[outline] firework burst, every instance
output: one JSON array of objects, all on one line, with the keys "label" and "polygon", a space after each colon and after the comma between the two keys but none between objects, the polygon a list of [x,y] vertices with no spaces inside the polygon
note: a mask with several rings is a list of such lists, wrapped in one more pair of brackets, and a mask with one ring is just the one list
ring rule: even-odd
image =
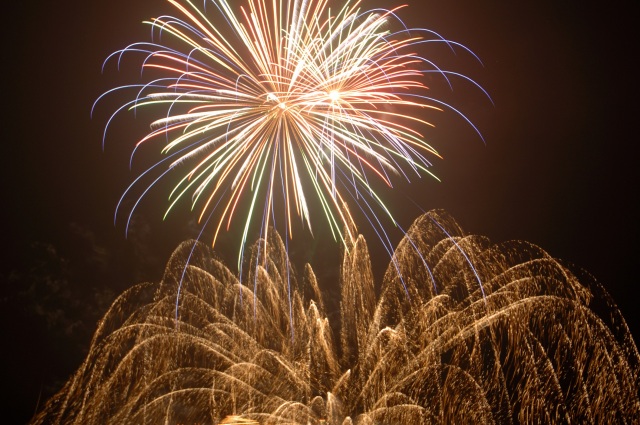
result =
[{"label": "firework burst", "polygon": [[[362,10],[360,1],[347,1],[335,12],[326,0],[267,1],[251,0],[238,9],[225,0],[209,0],[201,8],[189,1],[170,1],[181,17],[164,16],[151,20],[152,41],[132,44],[108,57],[119,61],[124,54],[140,54],[145,83],[110,90],[131,89],[137,94],[111,116],[128,109],[164,107],[162,117],[152,122],[150,132],[135,145],[157,144],[164,156],[130,185],[122,199],[143,183],[141,177],[155,173],[159,176],[143,190],[131,212],[151,187],[163,177],[180,173],[170,195],[166,215],[186,197],[198,212],[202,228],[212,225],[214,246],[222,228],[228,230],[236,219],[243,225],[238,267],[251,227],[255,224],[264,240],[270,224],[283,229],[291,239],[295,219],[312,232],[312,210],[318,210],[337,241],[351,239],[347,205],[354,205],[365,215],[387,248],[391,246],[380,218],[384,216],[396,226],[392,213],[373,187],[376,180],[391,188],[394,175],[404,178],[429,174],[429,156],[439,156],[418,130],[433,125],[424,119],[422,110],[452,110],[468,121],[460,112],[445,103],[427,96],[421,78],[428,72],[438,73],[447,83],[452,75],[472,81],[457,73],[442,70],[415,52],[418,43],[445,43],[451,48],[462,46],[423,29],[407,29],[396,15],[397,10]],[[216,24],[208,16],[216,16]]]},{"label": "firework burst", "polygon": [[[640,412],[640,355],[622,315],[604,289],[584,271],[570,269],[538,247],[521,240],[494,244],[485,236],[465,234],[455,220],[443,211],[432,211],[416,219],[394,253],[397,266],[390,263],[377,295],[366,240],[360,236],[342,257],[339,300],[322,291],[323,286],[309,264],[288,283],[284,277],[290,266],[284,243],[275,230],[265,254],[260,240],[248,250],[252,264],[247,281],[259,281],[258,290],[242,283],[203,243],[185,242],[173,253],[161,282],[134,285],[120,296],[101,320],[84,363],[60,391],[30,423],[35,424],[272,424],[328,425],[413,424],[639,424]],[[180,317],[173,318],[176,287],[183,286]],[[405,287],[399,281],[396,266],[411,276]],[[484,293],[476,285],[476,272],[486,283]],[[269,268],[258,265],[261,256],[269,257]],[[434,278],[439,284],[439,292],[428,283]],[[471,273],[469,259],[478,269]],[[240,302],[242,294],[252,302]],[[289,292],[294,303],[285,302]]]}]

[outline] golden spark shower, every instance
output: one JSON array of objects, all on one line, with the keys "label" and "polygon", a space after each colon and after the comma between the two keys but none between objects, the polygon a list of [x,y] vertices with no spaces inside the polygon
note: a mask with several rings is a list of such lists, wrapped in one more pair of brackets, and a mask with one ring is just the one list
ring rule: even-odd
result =
[{"label": "golden spark shower", "polygon": [[[329,228],[335,240],[344,242],[354,236],[342,234],[353,218],[345,216],[344,204],[364,215],[390,253],[393,249],[384,228],[398,225],[379,192],[379,186],[391,187],[395,178],[411,180],[430,174],[428,157],[439,157],[422,132],[433,124],[426,120],[430,112],[447,110],[475,129],[472,123],[453,106],[429,96],[422,77],[431,72],[443,85],[451,85],[452,80],[462,80],[484,92],[475,82],[459,73],[439,68],[434,62],[416,53],[423,44],[444,44],[453,56],[458,51],[477,59],[467,48],[424,29],[408,29],[398,17],[403,8],[364,10],[360,1],[335,2],[340,6],[333,10],[327,0],[266,1],[248,0],[241,5],[223,0],[205,1],[200,8],[190,1],[169,1],[178,11],[178,17],[164,16],[149,21],[153,40],[133,44],[111,55],[106,63],[120,63],[130,56],[139,57],[145,83],[119,87],[104,94],[100,99],[126,89],[134,95],[111,116],[105,130],[105,137],[114,117],[125,110],[160,110],[162,115],[151,123],[151,131],[137,143],[134,153],[150,146],[164,155],[132,183],[116,208],[121,211],[123,198],[131,195],[135,200],[128,219],[150,188],[164,178],[177,181],[170,194],[166,214],[187,197],[203,228],[211,227],[213,246],[221,233],[237,223],[241,231],[238,267],[242,268],[242,255],[251,229],[266,241],[272,225],[292,239],[295,221],[312,234],[318,228]],[[151,184],[141,182],[153,175]]]},{"label": "golden spark shower", "polygon": [[[289,262],[284,244],[276,232],[269,232],[267,261],[260,261],[262,241],[255,242],[250,256],[253,264],[242,281],[216,258],[208,245],[192,241],[183,243],[172,255],[161,282],[137,284],[120,296],[100,322],[85,362],[35,419],[32,424],[256,424],[522,424],[527,423],[636,424],[640,418],[640,356],[623,318],[605,291],[588,274],[567,267],[536,246],[518,240],[494,245],[485,237],[464,234],[456,222],[443,211],[432,211],[415,221],[393,254],[396,266],[390,265],[379,288],[374,283],[367,245],[361,236],[347,243],[340,269],[340,303],[325,297],[310,265],[297,275]],[[181,285],[179,320],[173,315],[176,295]],[[288,285],[292,284],[293,320],[289,320]],[[484,281],[484,295],[476,283],[476,274]],[[404,285],[399,281],[397,266],[406,277]],[[288,280],[284,274],[288,269],[294,275]],[[256,282],[256,289],[241,282]]]}]

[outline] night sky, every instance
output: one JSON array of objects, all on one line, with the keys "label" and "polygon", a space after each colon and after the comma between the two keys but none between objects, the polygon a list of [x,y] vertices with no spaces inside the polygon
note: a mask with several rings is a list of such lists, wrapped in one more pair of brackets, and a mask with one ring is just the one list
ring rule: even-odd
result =
[{"label": "night sky", "polygon": [[[434,161],[433,171],[443,182],[425,178],[408,185],[401,183],[389,197],[400,223],[406,228],[421,212],[406,199],[411,198],[423,209],[444,208],[470,233],[484,235],[496,242],[519,238],[537,244],[553,256],[587,270],[610,292],[626,319],[637,342],[640,334],[640,319],[635,298],[638,229],[637,124],[638,80],[631,74],[638,51],[631,8],[578,0],[522,2],[486,0],[415,1],[400,13],[409,27],[425,27],[468,47],[482,59],[482,65],[461,52],[455,57],[435,49],[433,60],[473,78],[489,92],[495,105],[467,84],[456,82],[453,93],[443,93],[479,127],[485,142],[454,114],[441,114],[436,130],[425,134],[445,159]],[[134,63],[119,74],[112,65],[102,74],[102,61],[111,53],[133,42],[148,39],[148,29],[141,21],[172,10],[164,0],[147,0],[96,2],[73,0],[65,2],[24,1],[4,13],[3,109],[2,113],[4,250],[0,272],[3,344],[2,355],[3,423],[24,423],[82,362],[97,321],[116,296],[135,283],[160,279],[167,258],[179,242],[194,235],[194,224],[181,213],[162,224],[162,196],[152,195],[135,216],[129,237],[125,239],[124,220],[112,221],[117,200],[137,173],[128,171],[129,149],[147,129],[147,121],[128,116],[117,122],[102,151],[102,131],[110,110],[108,103],[90,117],[91,105],[100,94],[135,75]],[[308,246],[300,246],[297,259],[337,272],[337,246],[321,235]],[[229,235],[217,249],[232,267],[237,247]],[[376,240],[364,230],[377,265],[388,261]],[[392,6],[398,2],[373,1],[365,4]]]}]

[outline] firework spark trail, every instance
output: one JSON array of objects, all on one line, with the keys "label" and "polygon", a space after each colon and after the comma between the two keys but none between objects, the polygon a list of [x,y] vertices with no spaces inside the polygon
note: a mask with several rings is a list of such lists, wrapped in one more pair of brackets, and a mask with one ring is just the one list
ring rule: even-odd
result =
[{"label": "firework spark trail", "polygon": [[[136,144],[134,154],[141,146],[165,141],[160,150],[165,157],[142,174],[158,172],[157,164],[184,173],[171,192],[165,216],[188,195],[193,209],[199,209],[201,223],[214,215],[212,245],[223,229],[229,230],[237,216],[245,214],[237,266],[241,269],[244,249],[253,224],[260,219],[261,239],[267,242],[267,228],[284,223],[285,233],[292,239],[295,216],[313,234],[310,200],[314,197],[334,238],[345,243],[354,236],[342,233],[352,219],[345,216],[346,198],[359,205],[358,209],[375,217],[367,217],[388,252],[392,250],[379,214],[396,226],[392,213],[372,186],[376,180],[391,188],[393,177],[430,174],[428,156],[438,156],[419,130],[433,125],[419,116],[421,110],[450,110],[470,122],[460,111],[441,101],[427,97],[421,76],[437,71],[450,86],[453,76],[480,86],[461,74],[441,69],[415,52],[417,45],[434,42],[470,51],[457,43],[451,42],[426,29],[409,29],[396,16],[400,6],[390,10],[363,10],[360,1],[348,1],[333,15],[328,0],[272,1],[249,0],[237,9],[226,0],[210,0],[221,17],[219,26],[206,17],[207,2],[200,8],[190,1],[170,1],[181,17],[163,16],[150,20],[152,41],[135,43],[107,58],[120,62],[124,55],[141,54],[143,77],[152,74],[144,84],[120,87],[137,92],[134,98],[115,111],[106,124],[124,110],[164,107],[167,113],[151,123],[151,131]],[[123,198],[143,183],[139,177],[126,190]],[[143,195],[165,176],[166,171],[142,191]],[[396,21],[402,29],[394,33],[389,27]],[[113,88],[105,96],[121,91]]]},{"label": "firework spark trail", "polygon": [[[567,267],[540,248],[521,240],[493,244],[487,237],[466,234],[445,211],[429,211],[409,226],[377,290],[365,238],[359,235],[343,253],[338,282],[325,282],[340,289],[339,297],[324,291],[308,263],[303,274],[290,267],[286,244],[274,230],[266,252],[260,240],[249,249],[250,264],[245,283],[218,260],[209,246],[193,241],[182,243],[171,256],[161,283],[133,285],[115,301],[99,324],[85,361],[66,384],[32,420],[31,424],[211,424],[238,423],[326,425],[365,424],[445,424],[594,423],[637,424],[640,416],[640,355],[623,317],[604,289],[587,273]],[[177,283],[182,282],[180,318],[173,320]],[[480,292],[476,279],[482,277],[485,293]],[[401,275],[410,276],[405,285],[400,283]],[[429,282],[438,280],[438,291]]]}]

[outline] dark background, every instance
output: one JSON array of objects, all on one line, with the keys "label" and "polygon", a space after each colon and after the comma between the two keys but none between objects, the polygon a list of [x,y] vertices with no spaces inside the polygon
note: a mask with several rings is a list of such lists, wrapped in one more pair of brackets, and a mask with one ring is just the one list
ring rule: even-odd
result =
[{"label": "dark background", "polygon": [[[475,78],[492,96],[495,106],[467,84],[455,82],[452,102],[480,128],[486,144],[455,114],[447,115],[427,137],[445,158],[432,168],[443,182],[424,179],[409,186],[401,183],[390,199],[400,222],[406,227],[420,214],[403,196],[408,195],[424,209],[443,208],[453,215],[467,232],[485,235],[496,242],[520,238],[538,244],[553,256],[587,269],[612,294],[638,341],[640,321],[635,298],[638,229],[637,124],[638,78],[632,74],[638,49],[630,1],[625,4],[549,0],[517,2],[503,0],[415,1],[400,13],[409,27],[427,27],[472,49],[483,60],[483,67],[461,52],[455,58],[433,50],[436,62]],[[171,10],[162,0],[92,2],[75,0],[59,2],[29,1],[5,10],[3,22],[2,203],[4,252],[1,271],[3,423],[24,423],[81,363],[98,320],[117,294],[137,282],[160,279],[167,257],[180,241],[194,235],[194,225],[180,215],[161,224],[159,198],[153,194],[134,219],[128,239],[124,236],[124,219],[112,224],[117,199],[136,174],[128,171],[130,146],[147,130],[146,121],[123,118],[109,135],[104,153],[101,147],[102,131],[110,109],[106,106],[90,119],[90,106],[99,95],[123,81],[112,65],[101,75],[101,64],[108,54],[135,41],[147,40],[148,28],[139,22]],[[337,246],[319,236],[297,257],[328,269],[325,280],[337,271]],[[217,247],[222,256],[233,262],[237,248],[229,236]],[[376,265],[388,261],[374,240],[368,239]],[[378,1],[364,5],[396,5]]]}]

